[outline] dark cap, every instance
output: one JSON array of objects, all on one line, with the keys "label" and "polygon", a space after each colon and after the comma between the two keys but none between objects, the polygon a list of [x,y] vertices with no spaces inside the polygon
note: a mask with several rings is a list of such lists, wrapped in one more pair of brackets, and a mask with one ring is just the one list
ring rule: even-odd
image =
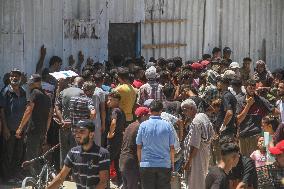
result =
[{"label": "dark cap", "polygon": [[19,69],[15,68],[11,70],[10,73],[11,75],[11,73],[15,73],[21,75],[22,75],[21,71]]},{"label": "dark cap", "polygon": [[91,131],[91,132],[95,131],[95,125],[92,120],[86,119],[84,119],[79,121],[75,124],[74,125],[73,129],[74,128],[87,129]]},{"label": "dark cap", "polygon": [[32,74],[29,79],[28,82],[28,84],[37,83],[35,82],[40,82],[41,80],[41,76],[38,74]]},{"label": "dark cap", "polygon": [[223,53],[231,53],[232,51],[229,47],[225,47],[223,50]]}]

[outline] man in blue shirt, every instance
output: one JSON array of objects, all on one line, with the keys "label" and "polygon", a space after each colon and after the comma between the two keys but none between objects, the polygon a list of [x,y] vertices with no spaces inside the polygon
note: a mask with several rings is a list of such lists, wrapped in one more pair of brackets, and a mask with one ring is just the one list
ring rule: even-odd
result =
[{"label": "man in blue shirt", "polygon": [[13,69],[9,75],[9,80],[10,84],[2,91],[2,102],[0,106],[4,107],[4,112],[2,116],[3,126],[3,130],[2,132],[4,140],[3,143],[3,150],[1,154],[2,158],[1,165],[1,169],[3,170],[3,174],[4,180],[11,182],[17,181],[15,180],[20,178],[20,169],[23,157],[24,151],[24,138],[17,139],[15,135],[18,127],[24,114],[26,107],[27,103],[26,94],[25,90],[20,86],[22,73],[17,69]]},{"label": "man in blue shirt", "polygon": [[142,188],[145,189],[170,189],[171,170],[174,170],[174,143],[175,139],[174,135],[174,131],[170,124],[166,121],[162,120],[160,116],[163,109],[163,105],[161,101],[157,100],[151,101],[150,108],[151,115],[149,120],[142,122],[139,128],[136,140],[138,161],[140,162],[140,172]]}]

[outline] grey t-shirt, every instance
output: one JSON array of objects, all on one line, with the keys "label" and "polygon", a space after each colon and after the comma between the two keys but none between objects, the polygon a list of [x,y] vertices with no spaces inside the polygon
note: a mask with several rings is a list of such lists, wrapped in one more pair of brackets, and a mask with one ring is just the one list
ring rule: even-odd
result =
[{"label": "grey t-shirt", "polygon": [[60,92],[60,94],[56,101],[56,105],[61,109],[63,118],[65,120],[70,120],[70,101],[72,97],[77,97],[81,95],[82,94],[84,94],[83,90],[82,90],[79,88],[72,86]]}]

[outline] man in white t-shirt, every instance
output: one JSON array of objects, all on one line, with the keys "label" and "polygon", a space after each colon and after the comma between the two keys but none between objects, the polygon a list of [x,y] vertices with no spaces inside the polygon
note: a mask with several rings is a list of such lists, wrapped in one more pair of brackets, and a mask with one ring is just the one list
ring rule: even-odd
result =
[{"label": "man in white t-shirt", "polygon": [[284,81],[280,81],[278,85],[278,96],[279,100],[276,103],[277,107],[280,112],[280,114],[281,122],[284,123]]}]

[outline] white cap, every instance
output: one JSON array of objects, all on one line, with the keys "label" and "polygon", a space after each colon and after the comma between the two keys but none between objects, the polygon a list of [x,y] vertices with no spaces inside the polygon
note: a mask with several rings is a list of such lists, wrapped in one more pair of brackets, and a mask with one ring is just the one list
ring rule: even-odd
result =
[{"label": "white cap", "polygon": [[236,73],[232,70],[226,70],[223,75],[222,73],[221,76],[222,78],[235,79],[236,77]]},{"label": "white cap", "polygon": [[158,74],[157,76],[156,68],[153,66],[152,66],[145,71],[145,75],[147,79],[153,79],[157,78]]},{"label": "white cap", "polygon": [[229,68],[235,69],[236,68],[240,68],[240,66],[238,62],[232,62],[229,66]]}]

